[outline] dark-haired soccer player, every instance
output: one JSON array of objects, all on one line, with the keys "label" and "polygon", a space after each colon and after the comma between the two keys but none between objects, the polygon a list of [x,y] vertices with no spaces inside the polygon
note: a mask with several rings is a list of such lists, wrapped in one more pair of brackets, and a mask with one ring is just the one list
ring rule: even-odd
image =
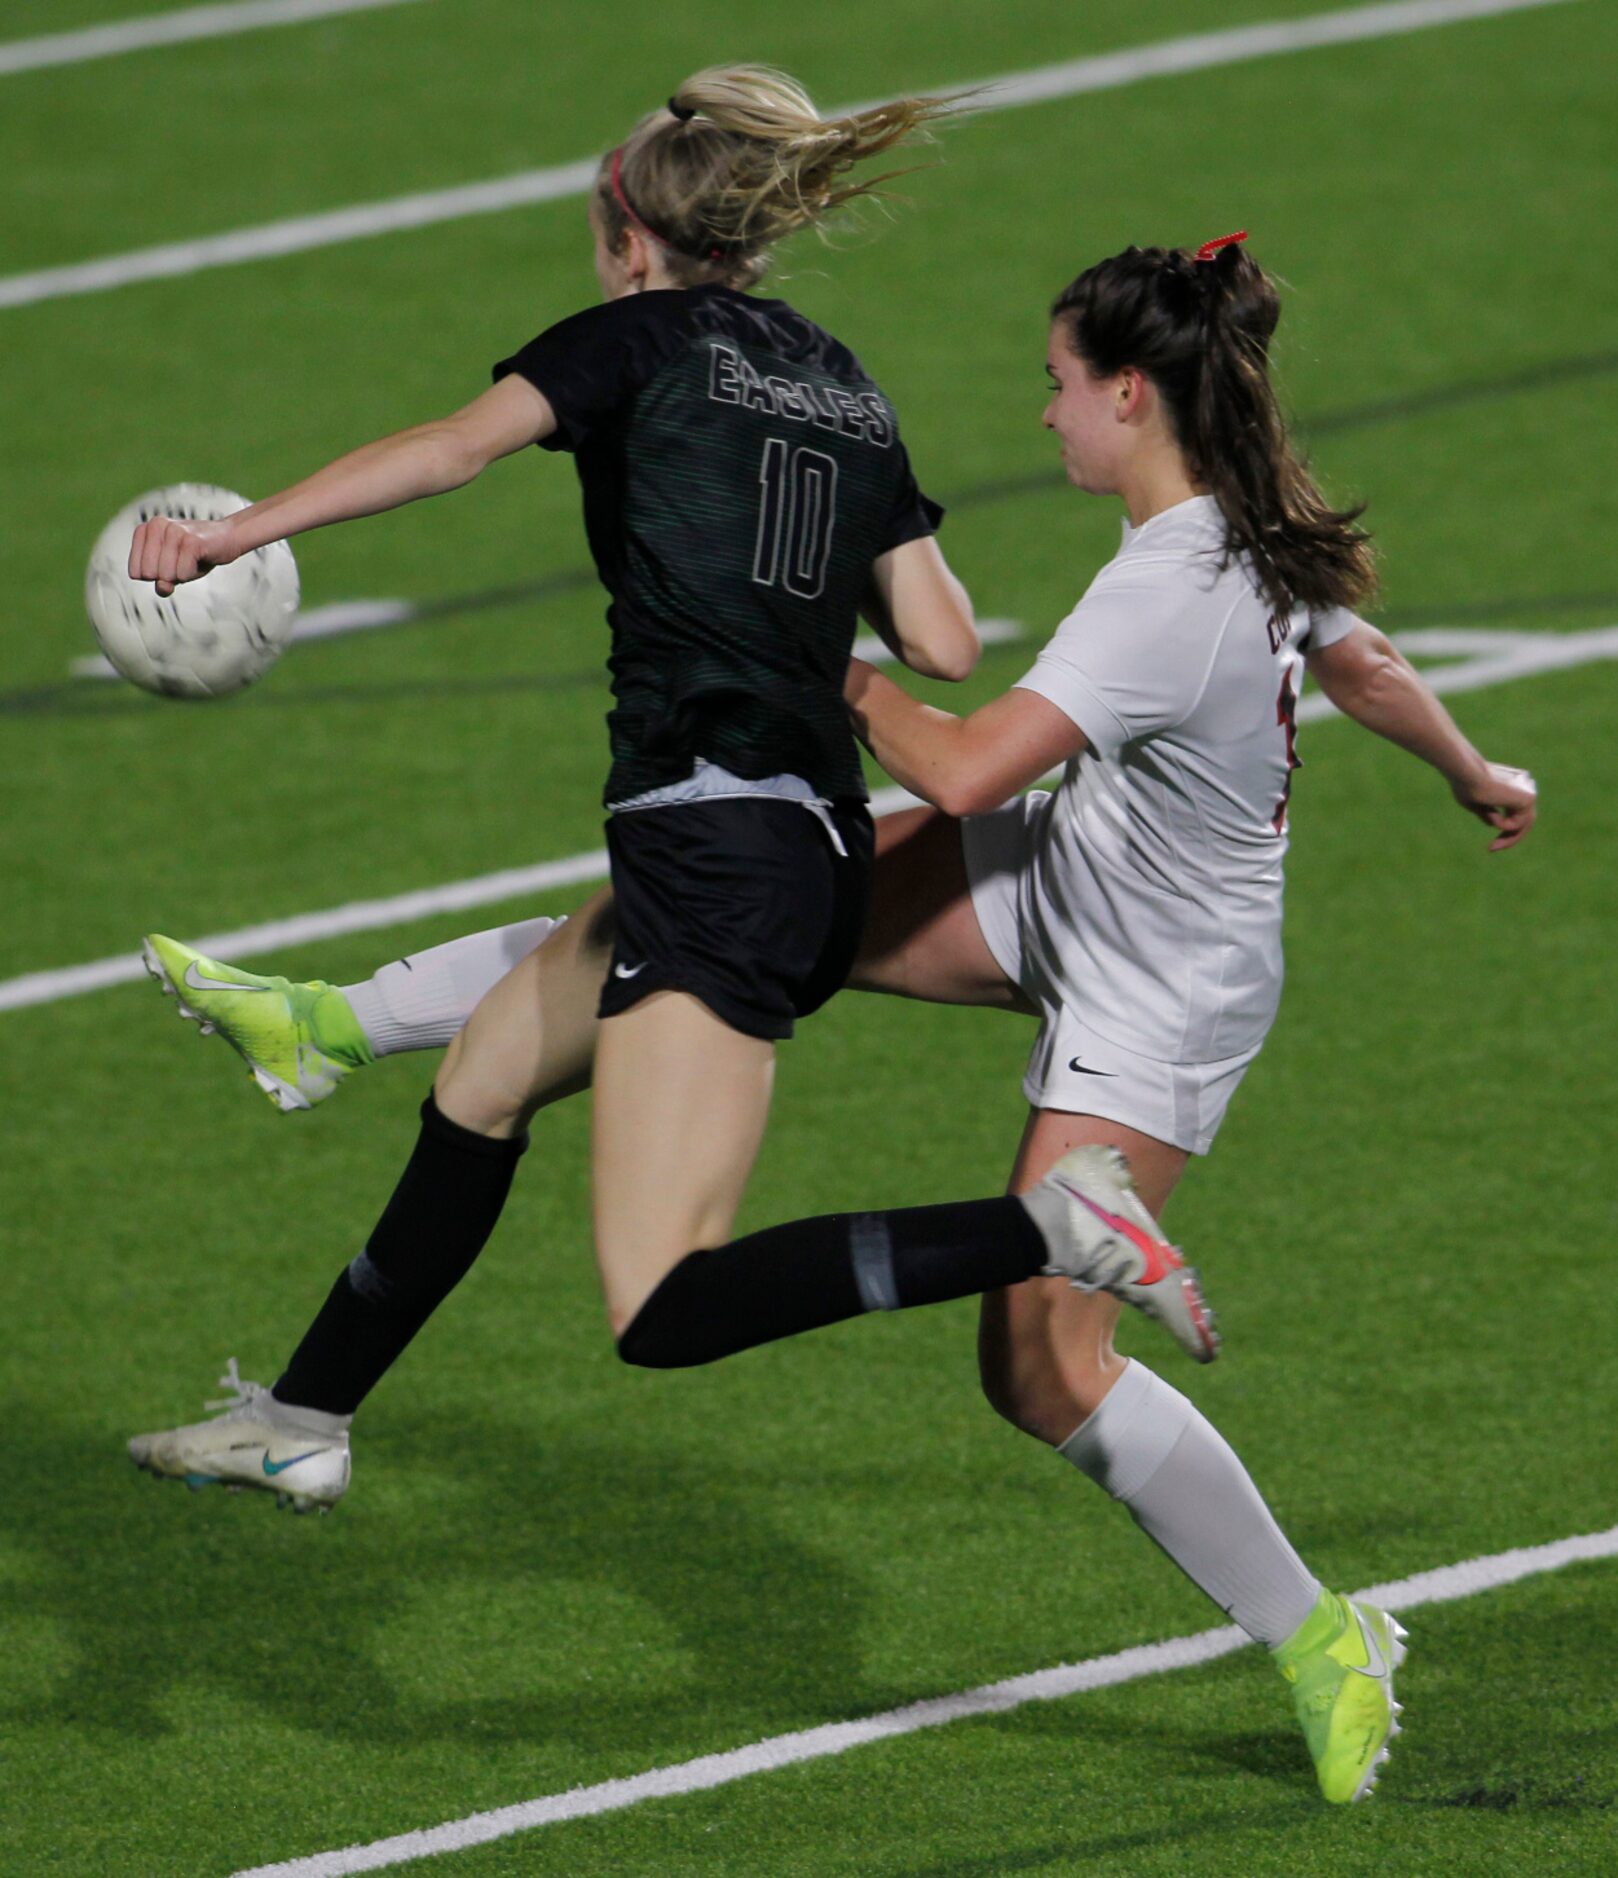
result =
[{"label": "dark-haired soccer player", "polygon": [[[1191,253],[1135,249],[1090,268],[1056,302],[1047,361],[1054,387],[1046,416],[1076,487],[1124,499],[1126,540],[1016,689],[963,720],[921,705],[869,668],[854,665],[847,693],[865,739],[886,769],[937,807],[888,818],[855,984],[910,996],[1034,1010],[1043,1019],[1025,1083],[1032,1111],[1012,1180],[1042,1238],[1099,1205],[1110,1154],[1124,1149],[1155,1213],[1194,1152],[1205,1152],[1273,1017],[1280,991],[1281,870],[1294,751],[1292,709],[1304,660],[1335,704],[1434,765],[1506,848],[1533,823],[1532,781],[1481,759],[1410,667],[1351,611],[1372,585],[1368,544],[1352,517],[1327,506],[1290,450],[1269,383],[1266,350],[1280,310],[1272,283],[1234,240]],[[974,1288],[979,1241],[1001,1235],[1007,1282],[983,1307],[983,1382],[995,1407],[1107,1489],[1219,1605],[1272,1650],[1289,1681],[1326,1798],[1351,1801],[1370,1791],[1396,1725],[1391,1676],[1403,1643],[1391,1617],[1322,1588],[1284,1537],[1234,1453],[1186,1397],[1112,1348],[1116,1297],[1042,1281],[1003,1218],[979,1204],[798,1222],[728,1244],[696,1237],[615,1315],[628,1361],[690,1363],[852,1314]],[[491,1156],[590,1072],[589,1000],[605,973],[638,968],[612,947],[613,903],[602,895],[487,993],[447,1059],[437,1089]],[[480,1224],[435,1217],[423,1228],[453,1242],[431,1279],[387,1221],[346,1275],[274,1392],[249,1395],[231,1416],[135,1443],[138,1458],[173,1472],[187,1454],[212,1467],[227,1439],[277,1440],[276,1419],[305,1412],[347,1469],[347,1415],[457,1273]],[[254,1062],[264,1050],[246,1026],[256,1008],[285,1043],[340,997],[199,962],[221,979],[197,1007]],[[1178,1280],[1147,1214],[1141,1228],[1115,1196],[1110,1229],[1133,1255],[1105,1272],[1110,1289],[1134,1297]],[[418,956],[424,977],[449,979],[486,937]],[[154,941],[181,997],[196,955]],[[1057,762],[1067,765],[1058,791],[1007,801]],[[615,1301],[610,1237],[601,1247],[609,1300]],[[395,1205],[423,1200],[406,1176]]]}]

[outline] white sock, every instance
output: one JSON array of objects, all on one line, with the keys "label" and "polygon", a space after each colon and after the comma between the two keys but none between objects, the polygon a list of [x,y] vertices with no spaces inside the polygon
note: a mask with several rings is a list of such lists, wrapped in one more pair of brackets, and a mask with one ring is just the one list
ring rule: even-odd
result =
[{"label": "white sock", "polygon": [[1255,1640],[1273,1647],[1285,1641],[1310,1615],[1322,1589],[1283,1534],[1233,1449],[1186,1397],[1134,1360],[1100,1406],[1057,1451],[1125,1505],[1136,1522],[1218,1606]]},{"label": "white sock", "polygon": [[484,995],[564,921],[541,917],[465,936],[391,962],[363,983],[341,987],[376,1057],[446,1046],[457,1034]]}]

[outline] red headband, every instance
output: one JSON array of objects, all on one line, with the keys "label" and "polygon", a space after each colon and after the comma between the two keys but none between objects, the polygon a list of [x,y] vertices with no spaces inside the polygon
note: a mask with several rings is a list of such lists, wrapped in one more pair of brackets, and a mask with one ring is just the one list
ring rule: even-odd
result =
[{"label": "red headband", "polygon": [[[611,190],[618,205],[626,217],[640,232],[659,245],[675,253],[687,253],[650,226],[634,209],[628,199],[621,180],[623,146],[619,146],[612,154],[609,176]],[[688,258],[718,261],[725,258],[725,251],[717,245],[709,248],[705,256],[688,256]]]},{"label": "red headband", "polygon": [[1208,262],[1213,260],[1221,250],[1233,245],[1244,244],[1247,239],[1247,231],[1243,230],[1205,242],[1200,246],[1193,257],[1196,262]]}]

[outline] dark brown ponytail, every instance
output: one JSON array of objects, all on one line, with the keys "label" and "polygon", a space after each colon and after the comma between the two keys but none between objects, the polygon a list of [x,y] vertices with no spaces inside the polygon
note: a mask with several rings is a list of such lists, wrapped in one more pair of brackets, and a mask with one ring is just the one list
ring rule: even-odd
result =
[{"label": "dark brown ponytail", "polygon": [[1370,536],[1356,524],[1364,506],[1338,511],[1327,503],[1291,445],[1268,372],[1268,349],[1281,312],[1275,284],[1243,247],[1231,242],[1203,261],[1184,250],[1133,247],[1086,270],[1057,298],[1051,317],[1065,325],[1069,346],[1092,373],[1105,378],[1132,366],[1154,382],[1192,474],[1212,491],[1225,518],[1227,554],[1246,559],[1266,600],[1277,615],[1363,605],[1376,586]]}]

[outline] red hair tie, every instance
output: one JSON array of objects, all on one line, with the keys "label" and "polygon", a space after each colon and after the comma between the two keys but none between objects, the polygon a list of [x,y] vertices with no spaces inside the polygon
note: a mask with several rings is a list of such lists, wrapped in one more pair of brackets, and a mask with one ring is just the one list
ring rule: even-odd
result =
[{"label": "red hair tie", "polygon": [[1248,237],[1246,229],[1205,242],[1197,250],[1193,258],[1198,263],[1212,261],[1220,251],[1230,246],[1245,243]]},{"label": "red hair tie", "polygon": [[[619,146],[612,154],[609,176],[611,190],[618,205],[628,220],[642,233],[660,246],[676,253],[685,253],[674,243],[647,224],[631,205],[622,184],[621,175],[623,156],[623,146]],[[709,248],[705,257],[689,257],[718,261],[725,258],[724,250],[717,246]]]}]

